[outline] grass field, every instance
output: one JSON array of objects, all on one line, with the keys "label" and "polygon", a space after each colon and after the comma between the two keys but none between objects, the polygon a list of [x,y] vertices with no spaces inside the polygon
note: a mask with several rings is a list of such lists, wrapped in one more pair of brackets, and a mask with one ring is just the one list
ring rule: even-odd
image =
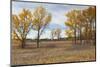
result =
[{"label": "grass field", "polygon": [[12,47],[12,49],[11,53],[12,53],[11,57],[12,65],[19,65],[34,64],[40,64],[55,63],[70,62],[85,61],[94,61],[96,60],[95,56],[96,58],[95,53],[95,46],[93,45],[72,45],[71,41],[53,41],[49,42],[51,41],[47,41],[45,42],[41,42],[40,44],[40,48],[36,48],[36,44],[33,42],[27,42],[26,45],[27,43],[26,47],[28,47],[23,49],[19,48],[16,48]]}]

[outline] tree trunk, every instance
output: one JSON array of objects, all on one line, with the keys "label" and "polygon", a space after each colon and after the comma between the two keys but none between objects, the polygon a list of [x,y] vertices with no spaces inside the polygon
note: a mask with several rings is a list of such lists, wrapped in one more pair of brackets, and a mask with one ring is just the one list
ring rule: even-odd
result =
[{"label": "tree trunk", "polygon": [[40,32],[38,29],[38,31],[37,42],[37,48],[39,48],[39,42],[40,34],[39,36]]},{"label": "tree trunk", "polygon": [[78,44],[80,44],[80,29],[78,29]]},{"label": "tree trunk", "polygon": [[60,35],[58,35],[58,41],[60,39]]},{"label": "tree trunk", "polygon": [[93,24],[92,22],[91,26],[92,24],[91,29],[91,42],[93,45],[94,41],[93,43],[94,40],[93,39],[94,35]]},{"label": "tree trunk", "polygon": [[25,39],[22,39],[22,45],[21,43],[22,46],[20,47],[24,48],[25,46]]},{"label": "tree trunk", "polygon": [[80,45],[82,45],[82,40],[81,33],[82,35],[81,30],[81,26],[80,28]]},{"label": "tree trunk", "polygon": [[85,34],[86,32],[86,38],[85,36],[86,43],[84,44],[88,44],[88,22],[86,25],[86,30]]},{"label": "tree trunk", "polygon": [[93,44],[96,45],[96,21],[94,22],[95,26],[93,26],[94,32],[93,37],[94,35],[93,40]]},{"label": "tree trunk", "polygon": [[75,41],[75,46],[76,44],[76,29],[74,29]]},{"label": "tree trunk", "polygon": [[89,38],[90,42],[89,40],[90,44],[92,44],[92,34],[93,36],[92,31],[92,27],[93,29],[92,25],[93,27],[92,18],[89,23],[90,23],[89,27],[90,31]]}]

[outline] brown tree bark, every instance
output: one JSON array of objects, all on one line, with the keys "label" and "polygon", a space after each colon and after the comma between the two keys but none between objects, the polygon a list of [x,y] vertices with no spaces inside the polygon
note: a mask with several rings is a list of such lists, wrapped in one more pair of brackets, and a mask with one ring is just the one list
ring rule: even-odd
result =
[{"label": "brown tree bark", "polygon": [[22,40],[21,47],[24,48],[25,48],[25,39],[23,38]]},{"label": "brown tree bark", "polygon": [[76,29],[74,29],[74,34],[75,38],[74,36],[75,42],[75,46],[76,44]]},{"label": "brown tree bark", "polygon": [[82,34],[81,30],[81,26],[80,28],[80,45],[82,45],[82,39],[81,34]]},{"label": "brown tree bark", "polygon": [[40,37],[39,33],[40,35],[40,30],[38,29],[37,41],[37,48],[39,48]]}]

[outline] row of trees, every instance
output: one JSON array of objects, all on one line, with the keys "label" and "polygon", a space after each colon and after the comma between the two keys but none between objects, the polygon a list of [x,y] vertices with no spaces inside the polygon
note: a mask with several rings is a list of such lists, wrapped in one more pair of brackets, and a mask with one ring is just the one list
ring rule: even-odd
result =
[{"label": "row of trees", "polygon": [[[49,24],[51,20],[52,17],[51,14],[46,11],[46,9],[41,6],[40,6],[36,8],[33,12],[27,9],[23,9],[19,14],[13,14],[12,17],[12,37],[14,37],[20,41],[21,43],[21,47],[24,48],[25,46],[25,41],[27,38],[28,33],[32,30],[36,30],[37,32],[37,47],[39,47],[40,37],[46,28]],[[83,10],[72,10],[70,11],[66,14],[67,20],[65,23],[65,25],[69,27],[69,29],[65,31],[67,36],[70,38],[74,38],[75,44],[77,43],[77,40],[80,40],[80,44],[82,44],[83,41],[87,41],[84,43],[88,43],[89,41],[93,41],[89,43],[91,43],[94,42],[95,44],[95,38],[96,32],[95,34],[96,30],[95,28],[96,23],[95,25],[96,19],[96,7],[93,6]],[[57,29],[53,29],[51,32],[51,36],[53,40],[56,36],[57,39],[60,39],[61,35],[60,36],[61,32],[61,29],[59,28],[55,28]]]},{"label": "row of trees", "polygon": [[34,12],[29,11],[28,9],[24,9],[17,15],[18,14],[13,14],[12,17],[12,28],[13,26],[12,31],[13,35],[17,37],[16,38],[21,42],[21,46],[23,49],[25,45],[25,41],[26,39],[28,34],[32,29],[37,31],[38,32],[37,35],[37,47],[39,47],[39,43],[40,37],[43,31],[44,31],[51,20],[51,14],[46,11],[46,9],[40,6],[38,7],[34,10]]},{"label": "row of trees", "polygon": [[96,25],[95,27],[96,23],[96,7],[92,6],[94,7],[90,7],[86,9],[82,10],[73,10],[71,11],[66,14],[67,20],[65,23],[66,26],[69,26],[69,30],[66,30],[66,34],[70,36],[68,37],[74,37],[75,45],[77,41],[76,42],[77,38],[81,41],[80,42],[81,45],[84,40],[86,44],[87,43],[95,43],[96,33]]}]

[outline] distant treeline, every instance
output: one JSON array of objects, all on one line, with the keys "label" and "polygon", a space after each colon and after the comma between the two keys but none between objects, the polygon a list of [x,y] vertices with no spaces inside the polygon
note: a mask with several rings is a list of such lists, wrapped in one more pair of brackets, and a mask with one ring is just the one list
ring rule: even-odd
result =
[{"label": "distant treeline", "polygon": [[[66,36],[66,38],[54,39],[46,39],[48,38],[44,39],[40,39],[40,41],[63,41],[70,40],[74,40],[74,36],[73,38],[67,38]],[[38,40],[36,39],[26,39],[26,41],[31,42],[36,42]],[[77,40],[80,40],[78,38],[77,36]],[[17,40],[16,38],[15,40]]]}]

